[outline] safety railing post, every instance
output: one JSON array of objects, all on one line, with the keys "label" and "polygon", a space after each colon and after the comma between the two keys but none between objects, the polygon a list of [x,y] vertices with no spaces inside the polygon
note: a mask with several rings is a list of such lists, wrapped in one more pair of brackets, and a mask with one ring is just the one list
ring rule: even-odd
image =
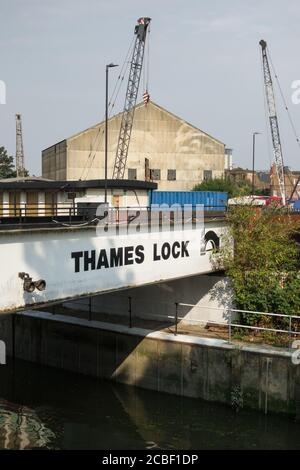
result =
[{"label": "safety railing post", "polygon": [[178,302],[176,302],[175,305],[175,328],[174,332],[175,336],[177,335],[178,331]]},{"label": "safety railing post", "polygon": [[128,298],[128,305],[129,321],[129,328],[132,328],[132,298],[130,295]]},{"label": "safety railing post", "polygon": [[89,300],[89,321],[93,320],[92,319],[92,298],[90,295]]},{"label": "safety railing post", "polygon": [[289,336],[288,343],[288,347],[291,348],[291,341],[292,325],[292,318],[290,315],[289,320],[289,330],[288,334]]},{"label": "safety railing post", "polygon": [[231,310],[229,310],[228,325],[228,340],[229,344],[231,342],[232,332],[232,314]]}]

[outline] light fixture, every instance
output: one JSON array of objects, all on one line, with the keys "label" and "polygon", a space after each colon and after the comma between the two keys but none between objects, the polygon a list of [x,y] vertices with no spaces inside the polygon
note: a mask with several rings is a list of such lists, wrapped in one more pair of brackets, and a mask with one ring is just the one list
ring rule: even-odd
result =
[{"label": "light fixture", "polygon": [[21,272],[17,275],[24,281],[23,283],[23,287],[24,291],[31,293],[36,289],[40,291],[42,291],[46,289],[46,281],[42,279],[36,280],[38,281],[33,281],[29,274],[24,272]]}]

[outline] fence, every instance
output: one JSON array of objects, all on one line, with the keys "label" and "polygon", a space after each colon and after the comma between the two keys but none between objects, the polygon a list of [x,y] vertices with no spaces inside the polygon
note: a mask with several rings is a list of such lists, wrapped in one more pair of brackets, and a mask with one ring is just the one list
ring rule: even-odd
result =
[{"label": "fence", "polygon": [[[156,320],[166,322],[174,326],[173,334],[178,336],[180,327],[184,330],[184,325],[199,326],[201,330],[206,326],[216,326],[221,328],[225,331],[228,342],[231,343],[233,339],[233,332],[234,328],[253,331],[264,332],[268,332],[285,335],[290,348],[293,337],[297,337],[300,333],[297,327],[300,320],[300,316],[294,315],[289,315],[266,312],[250,311],[231,308],[223,308],[199,305],[180,302],[159,302],[159,304],[173,308],[174,314],[170,314],[164,315],[152,314],[148,316],[134,315],[134,310],[136,310],[136,304],[140,299],[134,299],[130,296],[115,295],[114,297],[118,297],[124,299],[124,306],[127,310],[127,325],[131,328],[135,326],[141,326],[141,320]],[[222,312],[227,323],[222,323],[214,321],[203,322],[203,320],[180,315],[180,307],[210,310],[217,310]],[[237,320],[239,315],[256,315],[262,317],[273,317],[284,320],[288,326],[286,329],[255,325],[246,325]],[[83,305],[83,307],[88,307],[88,320],[95,320],[97,313],[101,314],[102,312],[93,311],[92,306],[92,297],[77,300],[72,302]],[[193,332],[197,335],[197,329]],[[110,314],[111,318],[115,314]]]},{"label": "fence", "polygon": [[59,203],[51,205],[43,204],[16,204],[2,203],[0,206],[0,226],[27,224],[41,224],[39,223],[54,225],[61,222],[77,225],[81,223],[92,224],[100,221],[108,225],[127,226],[136,222],[141,225],[150,227],[157,226],[162,227],[168,224],[171,226],[190,224],[195,225],[201,216],[207,218],[212,217],[216,219],[224,218],[224,212],[215,210],[211,212],[207,206],[205,212],[188,206],[184,208],[179,207],[171,208],[154,206],[152,207],[124,207],[120,208],[116,207],[102,208],[102,211],[97,211],[102,205],[97,203],[82,204],[64,203]]}]

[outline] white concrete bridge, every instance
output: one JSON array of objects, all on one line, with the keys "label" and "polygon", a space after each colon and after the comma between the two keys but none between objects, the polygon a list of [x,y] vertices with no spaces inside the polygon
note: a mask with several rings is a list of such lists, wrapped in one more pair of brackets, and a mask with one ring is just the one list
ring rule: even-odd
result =
[{"label": "white concrete bridge", "polygon": [[211,255],[211,248],[218,245],[221,235],[225,229],[224,219],[212,217],[205,219],[204,228],[193,226],[184,230],[172,229],[162,231],[158,228],[151,232],[138,232],[132,233],[122,230],[117,234],[101,233],[92,225],[77,227],[22,228],[0,230],[0,256],[1,262],[0,285],[0,313],[6,313],[81,297],[81,296],[94,295],[207,273],[212,272]]}]

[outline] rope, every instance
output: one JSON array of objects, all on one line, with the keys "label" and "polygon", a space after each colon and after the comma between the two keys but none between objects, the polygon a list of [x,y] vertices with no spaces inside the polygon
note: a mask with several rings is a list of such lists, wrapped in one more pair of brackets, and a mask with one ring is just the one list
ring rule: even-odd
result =
[{"label": "rope", "polygon": [[276,72],[271,58],[270,54],[269,52],[269,56],[272,69],[277,82],[280,93],[285,109],[287,112],[290,123],[296,140],[299,147],[300,149],[300,141],[291,115],[285,98],[280,84],[278,76]]},{"label": "rope", "polygon": [[[272,69],[276,80],[285,109],[287,113],[290,124],[295,138],[299,148],[300,148],[300,141],[291,115],[285,98],[283,92],[279,79],[272,61],[270,53],[268,52]],[[289,198],[289,201],[293,198],[294,194],[297,190],[298,184],[300,181],[300,177],[297,178],[296,184],[292,183],[290,175],[289,176],[289,180],[292,186],[292,192]]]},{"label": "rope", "polygon": [[150,58],[150,34],[151,30],[150,25],[149,23],[148,30],[147,48],[147,67],[146,84],[146,90],[149,91],[149,82]]},{"label": "rope", "polygon": [[[123,63],[112,93],[108,105],[108,114],[109,118],[110,118],[120,92],[121,87],[124,81],[124,78],[127,72],[130,62],[128,61],[129,57],[132,52],[134,42],[136,38],[133,38],[129,47]],[[79,180],[85,179],[86,180],[95,159],[96,153],[102,141],[104,134],[104,129],[99,128],[97,133],[91,145],[91,149],[87,158],[80,177]],[[101,138],[96,146],[97,140],[102,130]],[[105,113],[104,113],[102,120],[102,122],[105,118]],[[85,177],[83,179],[83,176],[86,170],[87,170]],[[94,155],[92,155],[94,151]]]},{"label": "rope", "polygon": [[[135,38],[133,38],[126,55],[119,75],[116,82],[115,86],[108,104],[109,110],[109,115],[112,110],[114,106],[124,79],[125,75],[127,72],[130,63],[129,60],[129,56],[132,55],[133,46],[134,44]],[[118,84],[119,81],[119,86]],[[113,100],[113,105],[112,103]]]},{"label": "rope", "polygon": [[95,145],[101,131],[101,128],[99,128],[97,133],[92,144],[90,152],[87,158],[84,166],[80,177],[79,180],[81,180],[83,179],[83,175],[87,167],[87,165],[92,154],[94,145]]},{"label": "rope", "polygon": [[57,223],[55,224],[60,225],[66,227],[73,228],[85,226],[89,225],[94,222],[99,221],[101,220],[97,218],[92,218],[94,219],[89,220],[86,222],[78,224],[70,224],[55,220],[56,219],[52,219],[52,222]]}]

